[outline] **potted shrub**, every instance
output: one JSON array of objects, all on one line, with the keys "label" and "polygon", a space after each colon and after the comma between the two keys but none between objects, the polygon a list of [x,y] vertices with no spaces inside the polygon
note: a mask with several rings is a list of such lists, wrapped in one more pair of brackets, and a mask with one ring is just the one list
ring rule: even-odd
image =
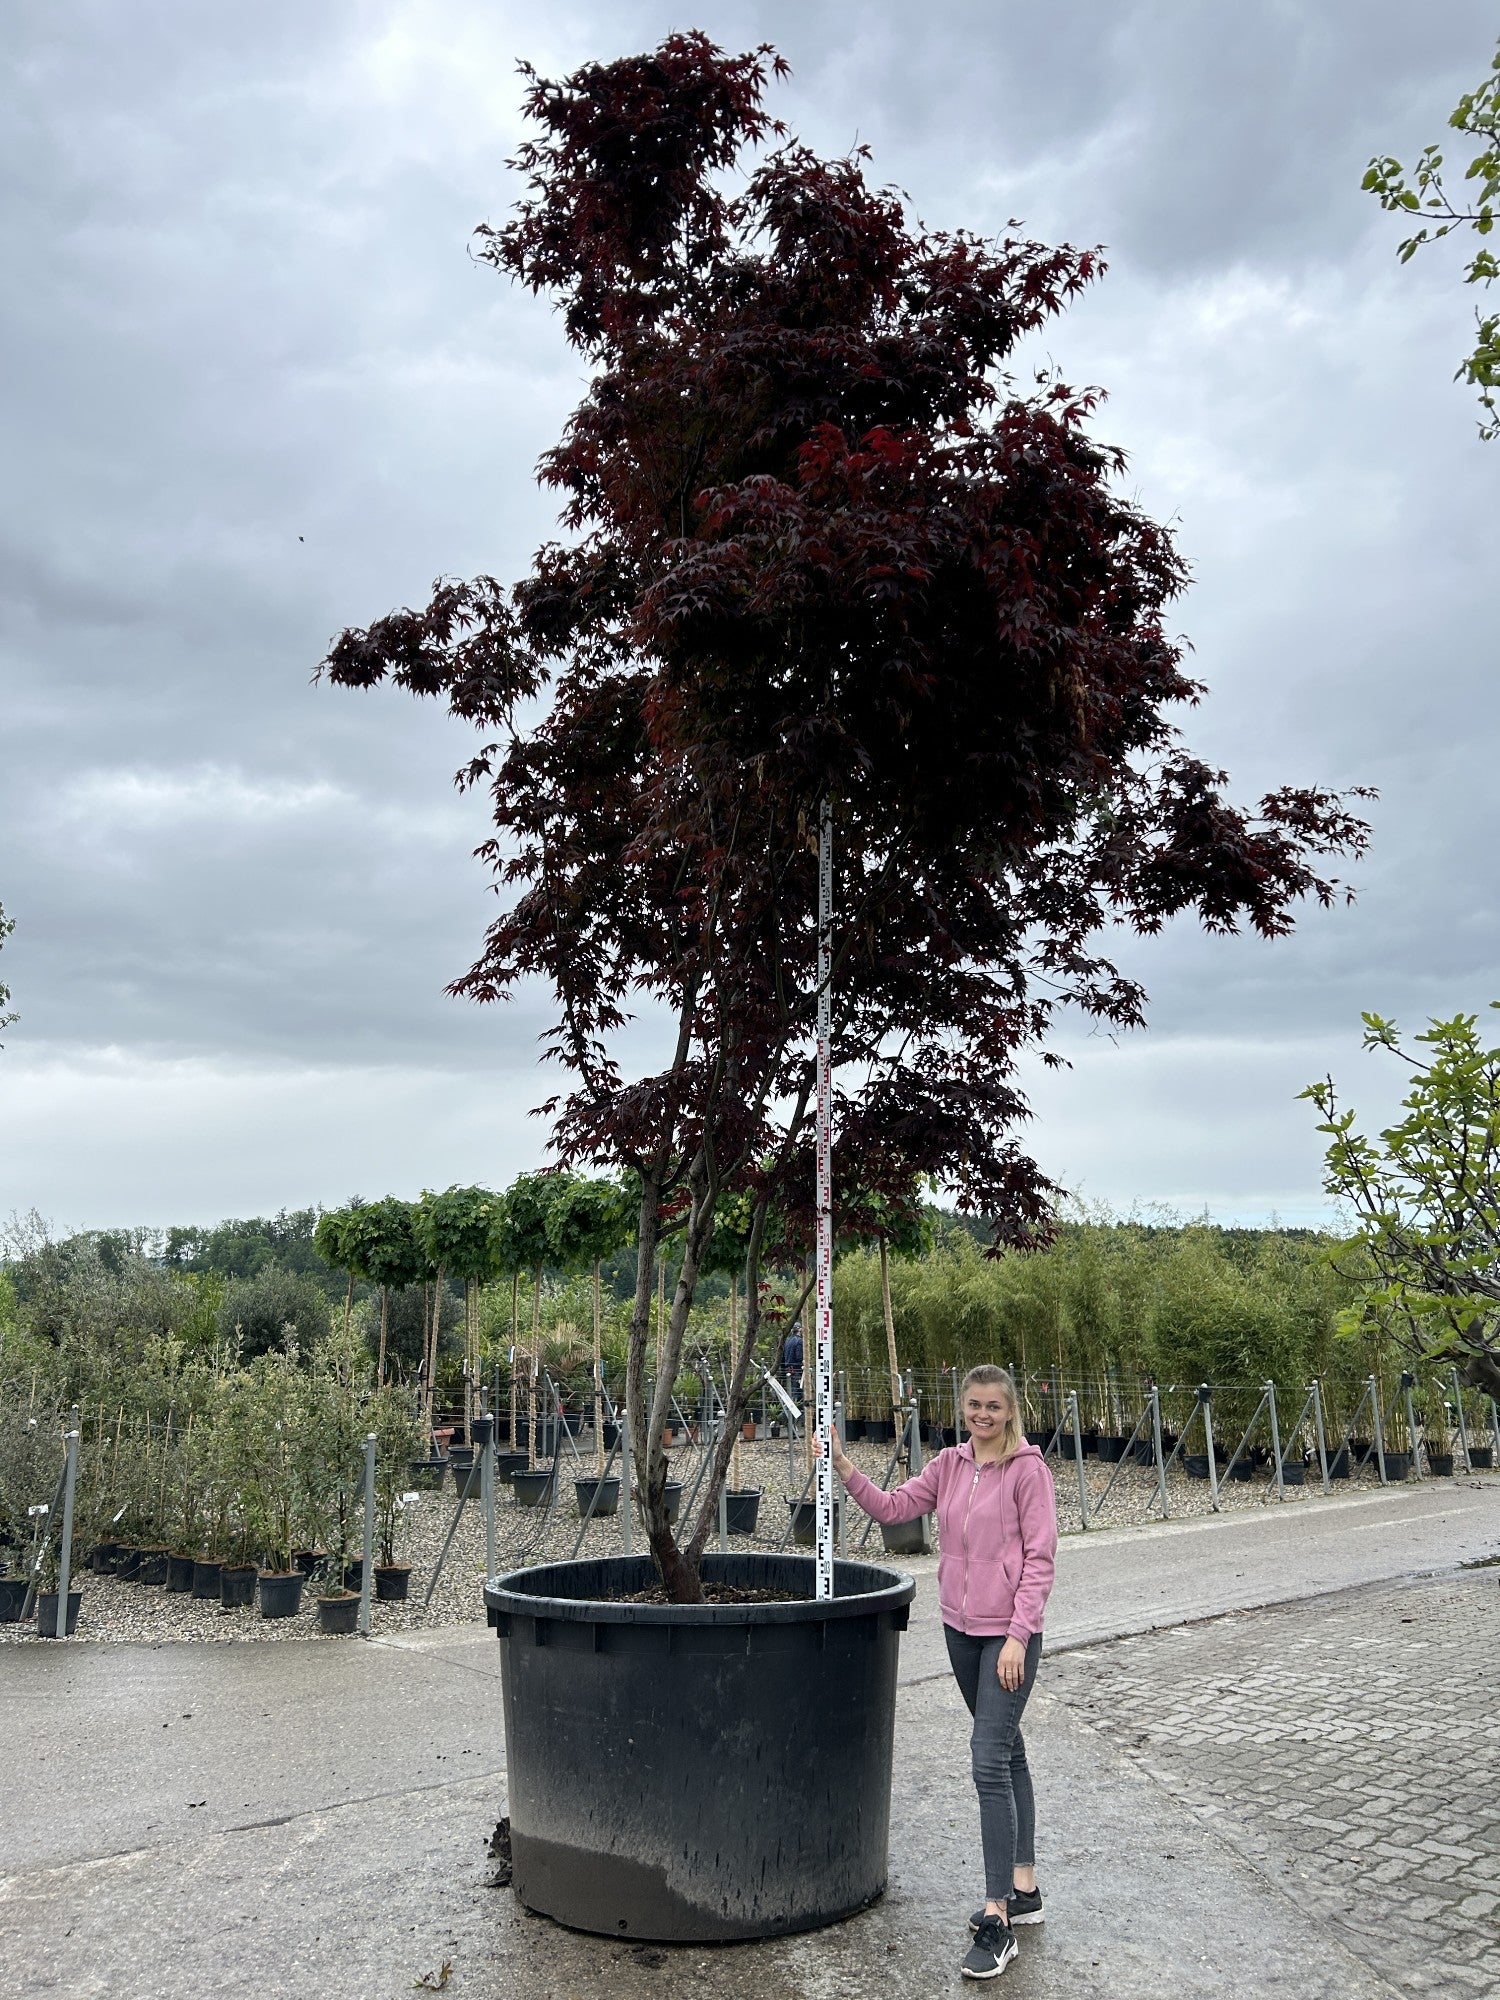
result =
[{"label": "potted shrub", "polygon": [[[374,1421],[374,1405],[366,1403],[368,1364],[361,1330],[349,1324],[331,1331],[315,1352],[304,1383],[297,1469],[307,1517],[325,1553],[321,1566],[325,1586],[316,1596],[319,1628],[328,1635],[346,1635],[355,1631],[360,1600],[359,1586],[350,1587],[351,1558],[363,1525],[363,1444]],[[353,1565],[357,1578],[363,1559]]]},{"label": "potted shrub", "polygon": [[[570,1078],[553,1123],[561,1160],[631,1173],[639,1203],[626,1399],[650,1556],[529,1568],[485,1586],[502,1653],[514,1881],[524,1902],[584,1929],[688,1939],[753,1936],[835,1920],[880,1895],[885,1878],[897,1635],[915,1586],[884,1567],[845,1564],[837,1595],[815,1600],[805,1559],[705,1552],[764,1333],[759,1280],[768,1260],[812,1270],[820,996],[835,994],[840,1202],[946,1180],[994,1224],[997,1249],[1047,1234],[1050,1185],[1014,1145],[1016,1063],[1051,1018],[1038,970],[1106,1020],[1135,1019],[1139,992],[1094,955],[1095,934],[1118,916],[1151,931],[1175,910],[1280,930],[1322,852],[1360,845],[1365,830],[1325,794],[1275,795],[1259,816],[1235,810],[1171,735],[1168,712],[1191,692],[1163,622],[1183,575],[1164,532],[1119,499],[1082,404],[995,388],[1006,354],[1094,272],[1087,255],[924,236],[854,159],[824,162],[787,143],[730,193],[734,166],[767,131],[765,53],[728,57],[700,34],[676,34],[653,53],[531,84],[527,195],[510,225],[481,234],[481,255],[558,302],[596,380],[547,466],[578,529],[515,589],[443,581],[430,605],[336,639],[324,667],[336,683],[437,693],[484,735],[468,775],[488,788],[507,903],[459,990],[489,1001],[541,977],[558,1002],[549,1045]],[[726,1197],[746,1201],[745,1324],[728,1370],[726,1423],[680,1540],[669,1517],[664,1431],[705,1258]],[[643,992],[671,1015],[662,1066],[623,1076],[610,1038]],[[669,1250],[677,1274],[651,1355],[653,1281]],[[831,887],[830,987],[819,975],[820,878]]]},{"label": "potted shrub", "polygon": [[406,1600],[411,1568],[396,1561],[397,1532],[404,1517],[404,1476],[419,1428],[407,1393],[388,1386],[378,1392],[372,1407],[372,1427],[376,1433],[376,1530],[379,1560],[374,1571],[375,1597],[387,1603]]},{"label": "potted shrub", "polygon": [[294,1350],[260,1356],[252,1366],[247,1409],[247,1478],[243,1499],[250,1542],[260,1559],[257,1577],[262,1618],[275,1620],[298,1613],[306,1579],[292,1561],[298,1508],[305,1491],[305,1397]]}]

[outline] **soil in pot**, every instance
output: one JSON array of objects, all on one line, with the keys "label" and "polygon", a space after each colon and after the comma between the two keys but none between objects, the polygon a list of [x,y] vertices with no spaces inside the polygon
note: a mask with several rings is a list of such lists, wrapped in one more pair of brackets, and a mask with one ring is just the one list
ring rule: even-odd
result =
[{"label": "soil in pot", "polygon": [[0,1623],[13,1623],[19,1621],[28,1587],[28,1579],[23,1576],[0,1576]]},{"label": "soil in pot", "polygon": [[598,1518],[616,1515],[618,1508],[620,1489],[620,1479],[614,1475],[601,1479],[595,1476],[575,1478],[574,1484],[579,1518]]},{"label": "soil in pot", "polygon": [[141,1551],[135,1580],[143,1585],[164,1585],[167,1579],[169,1552],[166,1548],[150,1548]]},{"label": "soil in pot", "polygon": [[356,1632],[361,1600],[358,1592],[344,1592],[333,1596],[321,1596],[316,1599],[320,1631],[326,1635],[347,1636]]},{"label": "soil in pot", "polygon": [[220,1561],[200,1558],[193,1561],[192,1593],[195,1599],[214,1600],[220,1599],[222,1566]]},{"label": "soil in pot", "polygon": [[[48,1638],[58,1638],[58,1592],[40,1593],[36,1601],[36,1615],[38,1636]],[[69,1591],[64,1636],[72,1637],[76,1630],[80,1613],[82,1591]]]},{"label": "soil in pot", "polygon": [[268,1620],[294,1616],[300,1611],[302,1595],[306,1579],[301,1571],[293,1570],[287,1573],[261,1571],[258,1578],[261,1616]]},{"label": "soil in pot", "polygon": [[403,1565],[377,1565],[374,1570],[375,1595],[378,1600],[385,1602],[401,1602],[407,1599],[411,1567]]},{"label": "soil in pot", "polygon": [[727,1532],[732,1535],[753,1535],[756,1530],[761,1489],[742,1489],[738,1490],[726,1490],[725,1497]]},{"label": "soil in pot", "polygon": [[[885,1887],[898,1644],[914,1585],[888,1567],[840,1562],[832,1602],[815,1603],[808,1557],[734,1553],[704,1558],[703,1582],[733,1586],[729,1600],[688,1606],[624,1601],[655,1583],[648,1557],[554,1564],[520,1571],[486,1586],[486,1604],[501,1650],[513,1886],[522,1905],[580,1929],[620,1939],[710,1942],[774,1935],[834,1922],[875,1901]],[[683,1785],[682,1771],[721,1773],[721,1781]],[[817,1730],[788,1729],[788,1715],[817,1715]],[[731,1745],[755,1743],[755,1757],[737,1756]]]},{"label": "soil in pot", "polygon": [[254,1602],[257,1571],[255,1564],[224,1564],[219,1567],[219,1594],[221,1606],[226,1609],[248,1608]]},{"label": "soil in pot", "polygon": [[166,1582],[168,1592],[181,1594],[192,1592],[194,1581],[195,1562],[193,1557],[174,1553],[169,1555]]}]

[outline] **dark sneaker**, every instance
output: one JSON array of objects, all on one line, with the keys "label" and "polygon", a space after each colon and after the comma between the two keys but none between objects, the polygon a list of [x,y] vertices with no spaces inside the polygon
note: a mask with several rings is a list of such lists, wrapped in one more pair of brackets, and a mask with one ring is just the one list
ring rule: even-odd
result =
[{"label": "dark sneaker", "polygon": [[974,1979],[988,1979],[1000,1975],[1018,1955],[1018,1946],[1010,1930],[998,1917],[985,1916],[974,1935],[974,1941],[961,1966],[963,1976]]},{"label": "dark sneaker", "polygon": [[[1012,1926],[1019,1924],[1035,1924],[1044,1921],[1042,1898],[1039,1889],[1028,1891],[1013,1890],[1007,1902],[1007,1913]],[[986,1911],[982,1908],[972,1913],[969,1923],[971,1934],[976,1934],[985,1917]]]}]

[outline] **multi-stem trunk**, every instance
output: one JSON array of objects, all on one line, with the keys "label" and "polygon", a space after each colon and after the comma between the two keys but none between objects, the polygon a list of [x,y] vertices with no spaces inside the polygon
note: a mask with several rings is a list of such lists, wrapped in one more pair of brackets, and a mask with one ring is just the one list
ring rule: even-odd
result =
[{"label": "multi-stem trunk", "polygon": [[381,1290],[381,1306],[379,1340],[377,1367],[377,1387],[383,1387],[385,1383],[389,1314],[389,1284],[383,1284]]},{"label": "multi-stem trunk", "polygon": [[528,1364],[529,1406],[528,1435],[528,1466],[534,1470],[536,1466],[537,1402],[537,1384],[539,1368],[540,1321],[540,1302],[543,1270],[538,1266],[534,1275],[533,1312],[530,1354]]},{"label": "multi-stem trunk", "polygon": [[512,1319],[512,1337],[510,1349],[509,1386],[509,1443],[512,1450],[516,1449],[517,1435],[517,1379],[519,1355],[519,1323],[518,1316],[519,1270],[513,1274]]},{"label": "multi-stem trunk", "polygon": [[433,1298],[424,1389],[424,1426],[430,1438],[433,1420],[440,1334],[440,1324],[446,1272],[446,1266],[438,1264],[433,1290]]},{"label": "multi-stem trunk", "polygon": [[887,1239],[882,1235],[879,1240],[879,1252],[882,1304],[890,1382],[892,1416],[899,1436],[901,1427],[902,1386],[897,1351],[890,1281]]}]

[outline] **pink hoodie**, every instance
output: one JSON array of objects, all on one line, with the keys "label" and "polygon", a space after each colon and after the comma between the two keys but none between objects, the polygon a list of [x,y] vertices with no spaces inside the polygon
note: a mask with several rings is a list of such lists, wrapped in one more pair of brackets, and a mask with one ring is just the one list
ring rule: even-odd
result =
[{"label": "pink hoodie", "polygon": [[917,1476],[888,1493],[855,1469],[844,1482],[852,1499],[878,1522],[891,1526],[936,1510],[940,1535],[939,1598],[943,1623],[972,1636],[1004,1634],[1023,1642],[1042,1629],[1045,1605],[1053,1582],[1057,1532],[1055,1495],[1051,1473],[1040,1450],[1025,1443],[1000,1465],[976,1463],[971,1442],[942,1450]]}]

